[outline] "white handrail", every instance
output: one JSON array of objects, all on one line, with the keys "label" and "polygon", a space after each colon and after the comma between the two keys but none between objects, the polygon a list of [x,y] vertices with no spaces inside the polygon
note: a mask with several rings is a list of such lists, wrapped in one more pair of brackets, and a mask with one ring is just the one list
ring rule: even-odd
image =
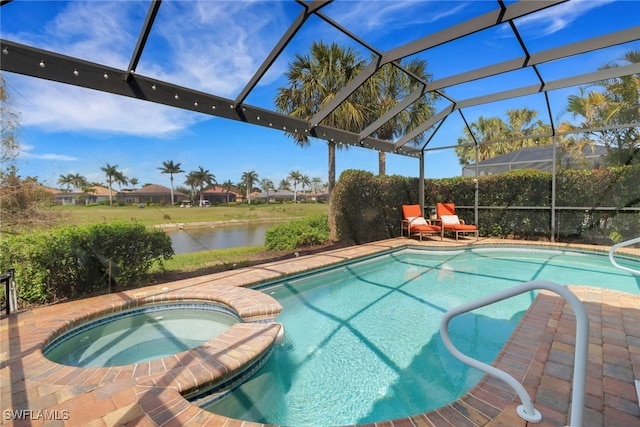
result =
[{"label": "white handrail", "polygon": [[611,262],[614,266],[618,268],[633,273],[631,274],[640,275],[640,271],[627,267],[618,264],[614,257],[614,252],[619,248],[624,246],[628,246],[633,244],[640,243],[640,237],[633,239],[616,244],[611,247],[609,253],[609,258]]},{"label": "white handrail", "polygon": [[523,386],[514,378],[506,372],[467,356],[460,352],[452,343],[448,333],[448,325],[451,319],[458,315],[532,290],[545,289],[558,294],[564,298],[572,307],[576,316],[576,342],[575,347],[573,385],[570,421],[572,426],[581,427],[584,413],[584,406],[586,391],[586,373],[588,350],[589,320],[582,302],[570,291],[566,287],[547,281],[532,281],[509,288],[452,309],[446,312],[440,324],[440,332],[444,343],[447,348],[458,360],[504,381],[517,393],[522,403],[517,408],[518,415],[526,421],[537,423],[542,420],[542,414],[533,407],[532,400]]}]

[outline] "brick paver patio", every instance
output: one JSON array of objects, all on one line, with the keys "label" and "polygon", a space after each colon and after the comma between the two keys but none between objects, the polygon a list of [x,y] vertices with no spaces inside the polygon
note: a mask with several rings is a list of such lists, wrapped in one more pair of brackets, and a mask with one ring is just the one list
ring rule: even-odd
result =
[{"label": "brick paver patio", "polygon": [[[243,287],[251,283],[262,282],[386,250],[421,243],[406,239],[394,239],[252,267],[14,313],[0,319],[0,398],[3,424],[13,425],[132,426],[254,426],[258,424],[229,419],[203,410],[184,399],[181,393],[197,390],[202,383],[225,378],[244,366],[272,345],[279,330],[279,324],[270,321],[280,310],[279,304],[266,295]],[[262,322],[237,324],[222,335],[195,349],[159,360],[128,366],[105,368],[77,368],[58,365],[43,357],[41,350],[57,329],[71,327],[79,322],[97,317],[106,311],[110,312],[151,302],[209,298],[232,307],[246,320]],[[640,378],[640,296],[583,286],[571,286],[572,290],[585,305],[590,321],[590,332],[585,426],[627,427],[640,425],[640,408],[633,379]],[[494,363],[523,383],[544,419],[537,426],[566,426],[570,421],[575,319],[571,307],[561,298],[549,292],[540,292]],[[399,426],[524,426],[528,424],[515,414],[519,401],[514,392],[498,380],[486,376],[475,388],[458,400],[435,411],[376,425]],[[422,245],[447,246],[474,244],[503,244],[508,242],[481,239],[480,242],[424,241]],[[19,409],[22,420],[12,420]],[[633,249],[632,254],[640,256],[640,251]]]}]

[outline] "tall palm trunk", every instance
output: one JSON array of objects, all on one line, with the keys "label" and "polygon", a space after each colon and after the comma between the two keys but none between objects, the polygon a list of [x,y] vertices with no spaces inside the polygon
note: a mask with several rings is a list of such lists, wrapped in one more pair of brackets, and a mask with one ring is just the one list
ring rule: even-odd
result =
[{"label": "tall palm trunk", "polygon": [[378,152],[379,172],[379,176],[383,176],[386,175],[386,152],[382,151]]}]

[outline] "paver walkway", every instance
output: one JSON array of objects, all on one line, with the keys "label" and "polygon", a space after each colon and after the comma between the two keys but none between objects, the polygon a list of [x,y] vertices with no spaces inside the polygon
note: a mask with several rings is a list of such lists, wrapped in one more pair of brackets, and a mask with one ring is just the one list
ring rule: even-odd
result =
[{"label": "paver walkway", "polygon": [[[276,323],[247,323],[197,349],[157,361],[115,368],[73,368],[54,364],[43,357],[41,351],[52,332],[71,318],[93,318],[107,307],[112,311],[144,302],[202,298],[214,299],[234,307],[248,319],[268,320],[279,312],[279,304],[256,292],[240,287],[252,282],[262,282],[298,272],[418,242],[401,238],[314,255],[119,293],[15,313],[0,319],[0,395],[1,423],[10,425],[133,426],[253,426],[257,424],[228,419],[202,410],[186,401],[180,393],[195,389],[202,382],[227,373],[250,360],[273,343],[279,329]],[[569,287],[584,302],[590,321],[590,332],[585,426],[627,427],[640,425],[640,407],[633,379],[640,378],[640,296],[595,288]],[[495,365],[522,381],[544,419],[537,426],[563,426],[569,423],[575,320],[571,307],[562,298],[547,292],[541,292],[496,360]],[[528,425],[515,414],[519,401],[513,392],[496,379],[486,377],[477,386],[459,400],[435,411],[376,425],[383,426],[504,426],[515,427]],[[426,241],[423,245],[452,246],[466,243]],[[476,244],[502,244],[506,242],[482,240]]]}]

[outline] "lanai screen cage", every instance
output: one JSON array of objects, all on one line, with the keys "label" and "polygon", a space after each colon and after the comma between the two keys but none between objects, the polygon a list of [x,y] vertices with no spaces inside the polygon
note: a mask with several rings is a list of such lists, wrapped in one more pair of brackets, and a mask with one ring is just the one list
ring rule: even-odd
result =
[{"label": "lanai screen cage", "polygon": [[[567,105],[567,95],[599,82],[636,78],[640,71],[640,62],[619,62],[625,52],[640,52],[640,2],[630,1],[419,1],[256,1],[146,1],[67,3],[100,14],[106,10],[131,12],[123,22],[113,21],[113,31],[97,34],[73,33],[75,25],[55,26],[43,20],[42,2],[2,0],[1,70],[10,75],[21,75],[113,94],[246,123],[303,137],[325,140],[329,146],[346,145],[368,148],[382,153],[418,159],[416,167],[421,183],[441,161],[439,155],[461,147],[448,129],[467,130],[470,137],[464,146],[477,152],[490,145],[504,142],[504,137],[488,137],[477,132],[473,125],[481,117],[502,116],[511,108],[534,108],[544,125],[540,133],[526,136],[553,146],[550,171],[554,173],[544,205],[482,206],[478,198],[480,177],[479,166],[467,174],[476,178],[475,202],[459,208],[472,210],[481,228],[491,217],[483,218],[482,212],[517,209],[546,213],[545,233],[555,240],[562,222],[557,216],[565,211],[584,216],[586,222],[603,221],[616,214],[625,214],[627,229],[637,230],[640,202],[634,189],[624,189],[625,200],[616,200],[614,184],[595,202],[580,207],[557,200],[557,149],[566,138],[631,129],[630,140],[638,148],[638,105],[631,116],[615,116],[593,128],[565,126],[558,122]],[[306,116],[296,117],[273,107],[278,86],[286,86],[286,66],[299,54],[305,54],[312,40],[352,47],[367,62],[329,99]],[[391,104],[355,127],[341,127],[332,118],[342,105],[357,98],[359,90],[390,69],[417,83],[412,89],[395,94]],[[433,114],[418,124],[389,132],[384,127],[428,98],[433,101]],[[258,62],[246,61],[228,50],[231,37],[264,53]],[[107,56],[98,52],[79,56],[77,47],[88,39],[100,38],[113,50]],[[236,89],[215,92],[210,81],[227,77],[231,72]],[[215,54],[208,57],[200,51],[214,45],[218,56],[227,57],[230,68],[212,67]],[[430,66],[428,75],[415,75],[409,64],[411,60],[425,60]],[[64,48],[51,40],[52,31],[66,34],[70,43]],[[602,25],[581,17],[595,8]],[[196,35],[191,44],[184,42],[186,34]],[[600,219],[592,215],[596,210],[605,213]],[[230,35],[219,28],[234,28]],[[330,191],[334,178],[329,172]],[[423,187],[420,202],[425,205]]]}]

